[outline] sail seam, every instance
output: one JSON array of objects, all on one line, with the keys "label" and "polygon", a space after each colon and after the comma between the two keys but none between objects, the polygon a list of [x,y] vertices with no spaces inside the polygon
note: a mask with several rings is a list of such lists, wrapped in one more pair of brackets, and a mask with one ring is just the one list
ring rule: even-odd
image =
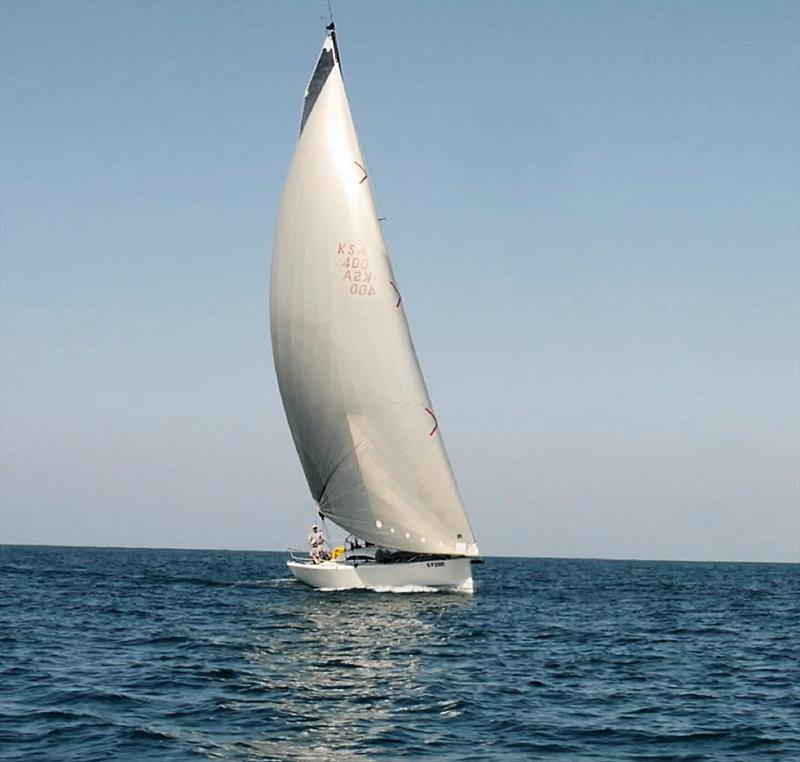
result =
[{"label": "sail seam", "polygon": [[359,442],[351,448],[346,451],[330,472],[322,487],[321,491],[317,500],[318,505],[322,501],[333,477],[344,463],[356,450],[364,442]]}]

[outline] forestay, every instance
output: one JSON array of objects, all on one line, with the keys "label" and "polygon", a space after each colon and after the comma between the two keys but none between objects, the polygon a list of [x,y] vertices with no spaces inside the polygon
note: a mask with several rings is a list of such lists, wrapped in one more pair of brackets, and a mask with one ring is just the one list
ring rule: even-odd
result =
[{"label": "forestay", "polygon": [[330,30],[306,92],[300,134],[280,204],[274,240],[271,282],[271,334],[277,378],[291,432],[313,497],[323,515],[359,537],[382,546],[416,552],[473,556],[479,553],[462,504],[414,350],[396,280],[389,261],[342,80],[335,37]]}]

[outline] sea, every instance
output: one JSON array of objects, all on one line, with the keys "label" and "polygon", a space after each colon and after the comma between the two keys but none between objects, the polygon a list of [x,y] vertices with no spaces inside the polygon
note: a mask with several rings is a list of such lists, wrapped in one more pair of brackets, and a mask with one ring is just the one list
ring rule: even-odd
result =
[{"label": "sea", "polygon": [[478,590],[474,595],[434,592],[319,592],[292,581],[281,553],[0,545],[0,759],[5,760],[336,760],[800,760],[800,564],[713,563],[493,558],[474,568]]}]

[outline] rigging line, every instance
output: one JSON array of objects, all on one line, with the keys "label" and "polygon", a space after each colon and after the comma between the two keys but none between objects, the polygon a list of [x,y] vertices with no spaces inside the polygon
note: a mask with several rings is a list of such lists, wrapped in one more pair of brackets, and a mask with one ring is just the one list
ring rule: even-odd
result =
[{"label": "rigging line", "polygon": [[331,0],[327,0],[327,4],[329,17],[330,24],[333,25],[334,23],[332,9],[332,5]]}]

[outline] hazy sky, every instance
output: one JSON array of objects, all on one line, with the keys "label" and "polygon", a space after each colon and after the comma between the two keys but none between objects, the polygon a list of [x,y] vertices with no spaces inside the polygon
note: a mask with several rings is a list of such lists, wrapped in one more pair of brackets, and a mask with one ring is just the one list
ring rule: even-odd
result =
[{"label": "hazy sky", "polygon": [[[334,2],[344,75],[423,369],[476,536],[485,554],[800,561],[799,439],[800,3],[366,3]],[[277,202],[296,140],[303,92],[323,39],[326,3],[192,2],[1,2],[2,492],[2,542],[270,549],[301,543],[314,513],[277,393],[269,344],[267,295],[271,239]]]}]

